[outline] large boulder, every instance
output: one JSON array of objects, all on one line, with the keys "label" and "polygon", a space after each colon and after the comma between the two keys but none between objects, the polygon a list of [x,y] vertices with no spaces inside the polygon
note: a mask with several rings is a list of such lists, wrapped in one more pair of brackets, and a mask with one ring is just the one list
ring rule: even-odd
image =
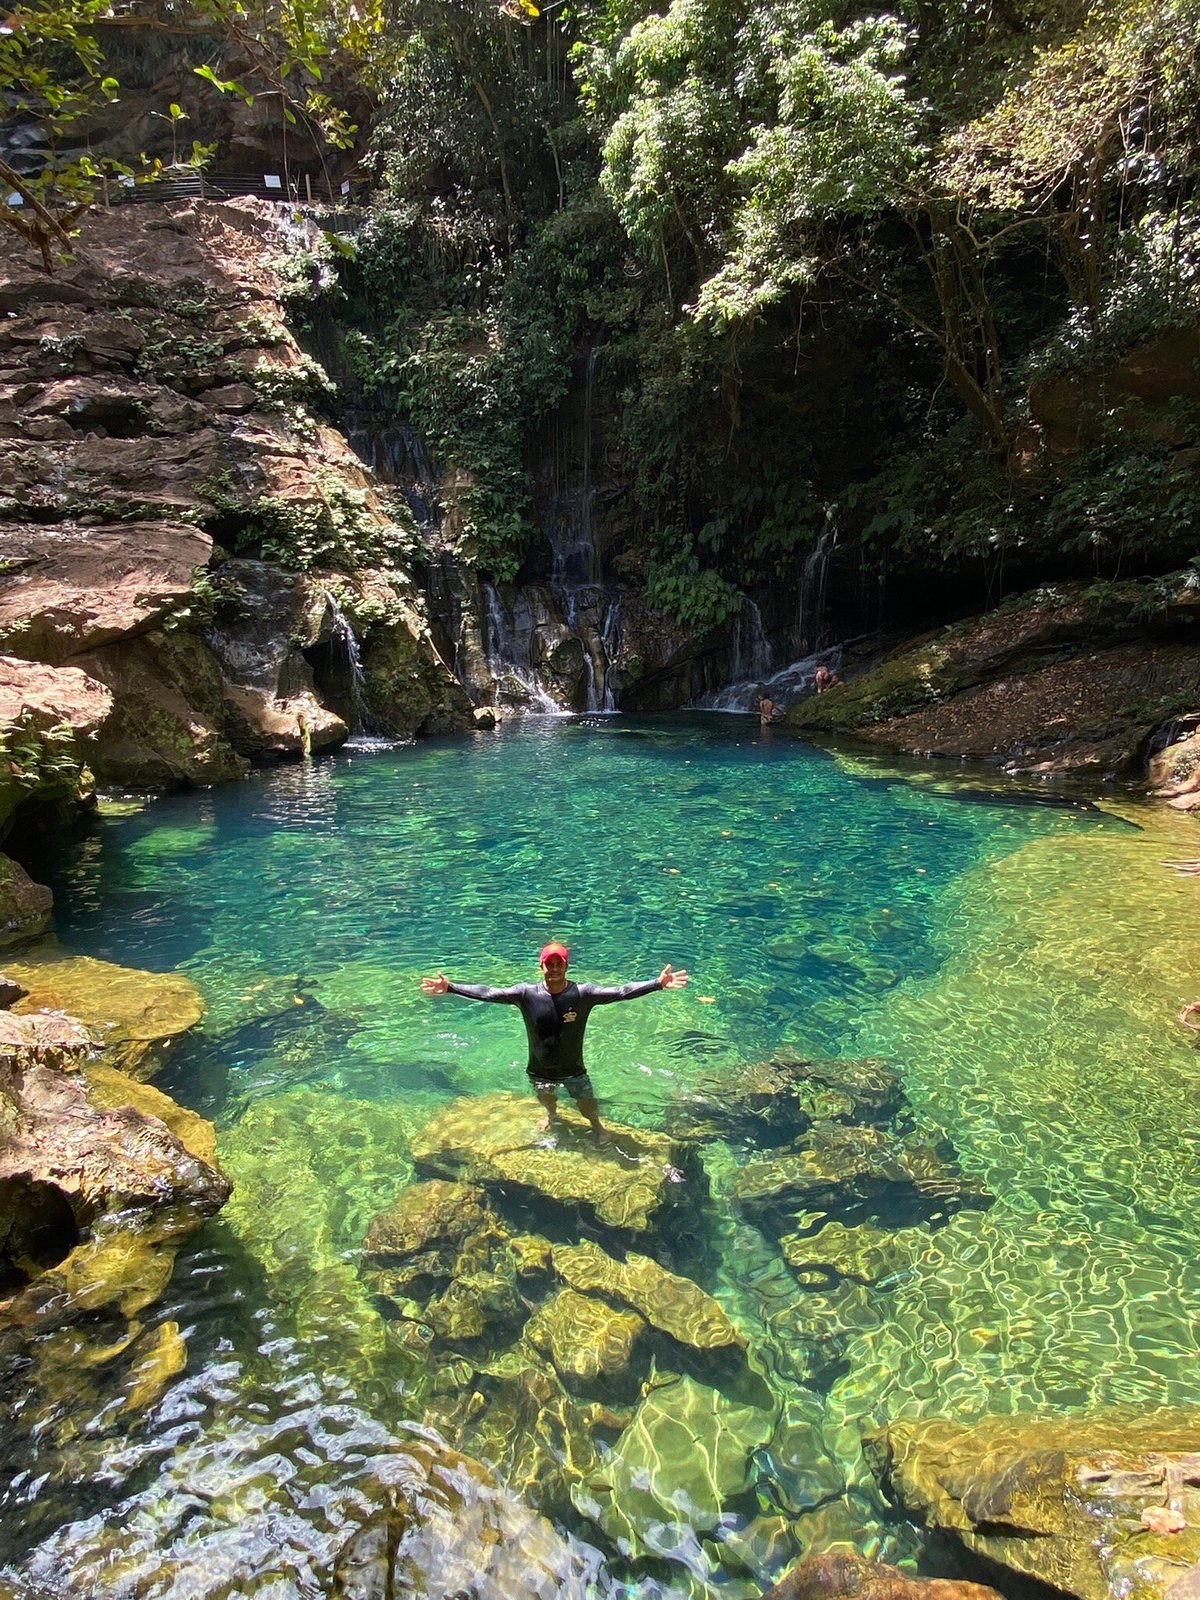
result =
[{"label": "large boulder", "polygon": [[542,1125],[543,1112],[534,1097],[502,1094],[461,1098],[436,1115],[412,1138],[411,1153],[418,1167],[429,1173],[495,1186],[558,1209],[582,1210],[600,1224],[632,1234],[644,1234],[659,1225],[684,1188],[681,1170],[682,1152],[676,1142],[658,1133],[611,1124],[612,1144],[598,1148],[582,1118],[569,1110],[561,1113],[557,1144],[549,1146]]},{"label": "large boulder", "polygon": [[25,805],[74,807],[90,797],[91,783],[87,765],[95,735],[112,711],[113,699],[107,687],[77,668],[57,668],[0,655],[0,836],[18,809]]},{"label": "large boulder", "polygon": [[151,973],[69,953],[53,943],[46,943],[5,961],[6,975],[27,991],[13,1006],[12,1011],[21,1015],[63,1011],[82,1021],[107,1062],[138,1078],[152,1077],[160,1064],[162,1047],[197,1024],[203,1014],[203,1003],[194,985],[182,975]]},{"label": "large boulder", "polygon": [[48,888],[33,881],[19,864],[0,854],[0,946],[24,943],[41,935],[49,924],[54,897]]},{"label": "large boulder", "polygon": [[122,1096],[118,1074],[101,1081],[95,1101],[91,1080],[76,1068],[91,1044],[83,1027],[64,1018],[21,1017],[5,1012],[0,1040],[0,1297],[0,1311],[19,1321],[72,1315],[115,1303],[130,1316],[154,1297],[168,1276],[174,1247],[224,1204],[230,1185],[213,1163],[212,1129],[191,1118],[174,1133],[156,1113],[169,1107],[166,1097],[156,1095],[146,1111],[134,1108],[138,1085]]},{"label": "large boulder", "polygon": [[540,1306],[528,1322],[524,1335],[535,1348],[549,1357],[558,1373],[570,1387],[586,1385],[600,1379],[619,1382],[628,1377],[635,1344],[646,1325],[642,1317],[632,1310],[615,1308],[602,1299],[567,1288],[561,1290]]},{"label": "large boulder", "polygon": [[669,1110],[671,1131],[699,1138],[743,1139],[761,1147],[790,1143],[806,1132],[814,1121],[857,1121],[882,1124],[891,1121],[902,1108],[903,1096],[898,1077],[880,1059],[810,1059],[782,1056],[765,1061],[742,1064],[730,1075],[698,1078]]},{"label": "large boulder", "polygon": [[191,601],[196,573],[207,565],[213,548],[210,535],[182,523],[131,522],[99,527],[68,523],[50,527],[22,523],[5,531],[6,559],[0,574],[0,650],[33,660],[58,663],[116,640],[146,632]]},{"label": "large boulder", "polygon": [[940,1420],[894,1423],[867,1441],[867,1449],[887,1487],[907,1513],[1001,1566],[1084,1600],[1122,1600],[1132,1593],[1150,1600],[1192,1600],[1200,1590],[1200,1420],[1185,1411],[1067,1417],[991,1416],[969,1424]]}]

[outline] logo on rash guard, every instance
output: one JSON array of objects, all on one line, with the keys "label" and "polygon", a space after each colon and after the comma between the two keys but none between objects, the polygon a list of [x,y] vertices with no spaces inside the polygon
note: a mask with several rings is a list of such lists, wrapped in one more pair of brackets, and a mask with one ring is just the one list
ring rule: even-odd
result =
[{"label": "logo on rash guard", "polygon": [[567,1023],[577,1021],[577,1014],[573,1008],[563,1014],[562,1020]]}]

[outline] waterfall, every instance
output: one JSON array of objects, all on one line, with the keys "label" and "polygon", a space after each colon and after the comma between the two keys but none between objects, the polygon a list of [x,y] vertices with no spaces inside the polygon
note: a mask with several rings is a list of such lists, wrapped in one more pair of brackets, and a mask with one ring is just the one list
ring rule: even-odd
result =
[{"label": "waterfall", "polygon": [[330,641],[341,651],[348,689],[351,731],[357,733],[369,733],[373,731],[371,717],[366,703],[364,674],[359,644],[350,622],[342,611],[334,594],[326,591],[326,600],[330,616]]},{"label": "waterfall", "polygon": [[562,709],[539,683],[526,650],[521,651],[516,628],[511,626],[496,586],[481,581],[480,591],[484,604],[483,646],[490,674],[495,685],[497,696],[507,695],[511,703],[542,713],[560,714]]},{"label": "waterfall", "polygon": [[820,647],[825,618],[825,607],[828,565],[837,544],[838,530],[836,523],[829,519],[805,559],[800,582],[796,619],[793,629],[795,649],[813,651]]},{"label": "waterfall", "polygon": [[613,680],[614,670],[612,665],[620,648],[622,640],[621,625],[621,596],[619,592],[610,599],[605,610],[600,636],[604,665],[601,702],[595,709],[608,712],[616,711],[616,698]]},{"label": "waterfall", "polygon": [[753,600],[746,598],[733,626],[730,645],[729,683],[723,688],[703,695],[690,703],[689,709],[708,709],[724,711],[750,711],[756,709],[761,687],[771,671],[772,653],[759,608]]}]

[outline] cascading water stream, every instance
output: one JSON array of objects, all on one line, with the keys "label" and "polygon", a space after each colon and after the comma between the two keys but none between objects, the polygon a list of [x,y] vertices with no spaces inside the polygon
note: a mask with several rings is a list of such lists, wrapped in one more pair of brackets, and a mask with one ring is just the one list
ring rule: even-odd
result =
[{"label": "cascading water stream", "polygon": [[342,656],[352,734],[370,734],[376,733],[366,699],[364,670],[362,664],[360,646],[349,619],[344,614],[334,594],[327,591],[326,600],[330,616],[330,638]]}]

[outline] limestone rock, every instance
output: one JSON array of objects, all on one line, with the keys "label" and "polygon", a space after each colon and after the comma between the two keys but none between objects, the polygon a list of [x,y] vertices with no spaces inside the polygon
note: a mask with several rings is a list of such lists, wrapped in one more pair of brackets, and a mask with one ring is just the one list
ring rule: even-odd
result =
[{"label": "limestone rock", "polygon": [[527,1325],[526,1336],[534,1348],[549,1356],[564,1379],[580,1383],[593,1382],[599,1378],[618,1379],[627,1376],[635,1343],[646,1324],[636,1312],[617,1310],[597,1298],[564,1288],[538,1309]]},{"label": "limestone rock", "polygon": [[929,1234],[922,1228],[887,1230],[864,1224],[848,1227],[836,1221],[829,1223],[812,1236],[784,1236],[780,1242],[785,1257],[802,1284],[819,1288],[841,1279],[873,1284],[908,1266],[928,1242]]},{"label": "limestone rock", "polygon": [[138,1081],[127,1073],[118,1071],[101,1063],[92,1063],[85,1068],[88,1103],[97,1109],[106,1111],[129,1107],[146,1117],[161,1121],[192,1156],[215,1169],[218,1165],[215,1130],[209,1121],[173,1100],[149,1084]]},{"label": "limestone rock", "polygon": [[763,1595],[762,1600],[1000,1600],[997,1591],[985,1585],[958,1580],[914,1578],[891,1566],[871,1561],[855,1553],[833,1551],[803,1559],[791,1568]]},{"label": "limestone rock", "polygon": [[121,638],[146,632],[190,600],[196,571],[206,566],[212,551],[212,537],[184,523],[131,522],[97,528],[68,522],[51,527],[23,524],[5,529],[6,562],[0,577],[0,650],[30,659],[56,663]]},{"label": "limestone rock", "polygon": [[[1166,1411],[1151,1414],[1067,1417],[993,1416],[969,1424],[938,1420],[895,1423],[866,1442],[887,1487],[909,1513],[1004,1567],[1085,1600],[1116,1600],[1129,1594],[1184,1600],[1200,1587],[1200,1423],[1193,1413]],[[1167,1507],[1186,1525],[1174,1534],[1154,1533],[1151,1512]]]},{"label": "limestone rock", "polygon": [[139,1077],[150,1077],[160,1064],[154,1049],[196,1025],[203,1013],[203,1004],[193,983],[179,974],[150,973],[68,953],[53,944],[44,944],[6,962],[7,974],[28,992],[11,1008],[17,1015],[32,1015],[44,1010],[63,1011],[82,1021],[110,1064]]},{"label": "limestone rock", "polygon": [[599,1149],[591,1139],[583,1119],[569,1110],[561,1113],[557,1148],[546,1148],[541,1108],[532,1096],[497,1094],[459,1099],[431,1119],[412,1139],[412,1159],[425,1171],[492,1185],[560,1207],[581,1208],[609,1227],[643,1234],[659,1223],[665,1210],[679,1196],[681,1153],[676,1143],[661,1134],[610,1124],[613,1145]]},{"label": "limestone rock", "polygon": [[752,1452],[766,1442],[772,1432],[773,1414],[731,1399],[682,1375],[650,1387],[628,1428],[618,1437],[602,1467],[575,1492],[576,1506],[599,1522],[611,1538],[627,1541],[635,1555],[645,1551],[644,1535],[654,1524],[677,1523],[699,1532],[712,1526],[750,1486]]},{"label": "limestone rock", "polygon": [[684,1345],[700,1351],[744,1348],[745,1341],[717,1302],[690,1280],[666,1270],[647,1256],[631,1252],[620,1263],[590,1240],[576,1245],[553,1246],[553,1270],[568,1286],[585,1294],[600,1294],[636,1310],[648,1323]]},{"label": "limestone rock", "polygon": [[33,881],[20,865],[0,854],[0,946],[19,944],[35,938],[45,931],[51,917],[53,898],[48,888]]}]

